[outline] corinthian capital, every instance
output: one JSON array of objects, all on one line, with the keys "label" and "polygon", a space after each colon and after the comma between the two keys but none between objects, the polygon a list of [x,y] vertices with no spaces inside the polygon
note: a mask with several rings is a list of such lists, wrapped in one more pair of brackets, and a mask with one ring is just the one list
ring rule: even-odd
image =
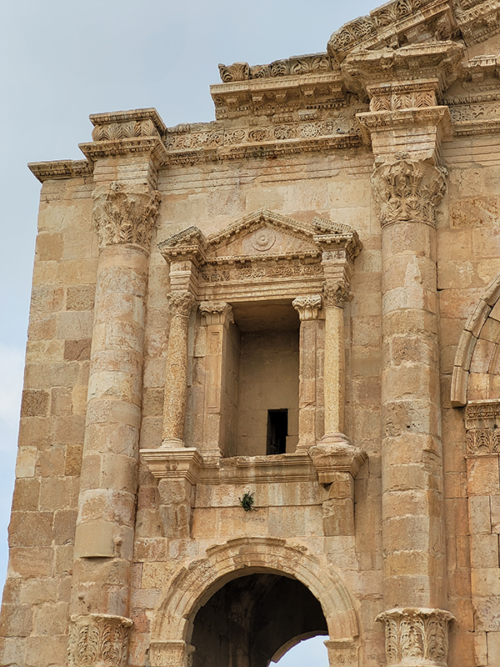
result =
[{"label": "corinthian capital", "polygon": [[190,292],[181,291],[179,292],[171,292],[168,297],[170,312],[172,316],[188,317],[190,314],[196,299]]},{"label": "corinthian capital", "polygon": [[69,667],[125,667],[128,661],[128,646],[130,629],[133,624],[132,620],[119,616],[91,614],[71,617],[68,648]]},{"label": "corinthian capital", "polygon": [[203,323],[207,325],[228,324],[234,322],[234,316],[232,306],[225,302],[202,302],[199,307],[202,317]]},{"label": "corinthian capital", "polygon": [[161,197],[159,191],[149,192],[130,192],[116,182],[112,182],[109,188],[104,191],[97,190],[94,195],[93,220],[101,247],[120,244],[129,244],[138,245],[148,252],[150,251],[152,232]]},{"label": "corinthian capital", "polygon": [[325,306],[328,307],[335,306],[333,307],[343,308],[345,304],[351,297],[348,285],[344,282],[330,282],[328,281],[323,284],[323,298]]},{"label": "corinthian capital", "polygon": [[425,162],[412,160],[405,155],[394,161],[385,163],[375,169],[372,176],[372,183],[374,196],[380,209],[380,219],[382,225],[403,221],[417,221],[435,225],[435,210],[446,192],[446,170]]},{"label": "corinthian capital", "polygon": [[303,321],[317,319],[322,303],[322,299],[321,295],[313,295],[298,297],[292,302],[293,307],[298,311],[300,320]]},{"label": "corinthian capital", "polygon": [[407,609],[392,609],[381,614],[375,619],[385,623],[387,665],[393,667],[403,667],[410,664],[418,665],[423,664],[433,667],[446,667],[448,652],[448,630],[450,621],[454,618],[451,613],[440,609],[418,608],[411,608]]}]

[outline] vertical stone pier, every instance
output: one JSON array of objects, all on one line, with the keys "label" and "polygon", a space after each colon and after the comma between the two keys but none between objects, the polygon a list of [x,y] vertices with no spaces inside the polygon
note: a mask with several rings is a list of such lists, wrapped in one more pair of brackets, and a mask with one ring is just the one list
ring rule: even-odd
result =
[{"label": "vertical stone pier", "polygon": [[[126,664],[128,635],[132,622],[128,619],[138,468],[138,446],[141,417],[143,351],[145,304],[151,238],[160,200],[156,187],[157,169],[164,150],[161,138],[164,127],[156,111],[151,109],[90,117],[94,124],[93,143],[80,146],[86,156],[94,162],[94,196],[93,218],[100,249],[98,268],[86,422],[75,546],[69,655],[70,665],[98,665],[110,651],[116,656],[116,665]],[[99,646],[91,645],[93,635],[100,637]]]},{"label": "vertical stone pier", "polygon": [[[441,88],[445,82],[450,63],[461,56],[461,48],[448,42],[447,47],[399,49],[400,57],[386,73],[382,55],[369,58],[363,53],[347,59],[344,69],[365,83],[371,101],[370,112],[358,115],[366,140],[371,142],[375,158],[372,186],[373,197],[378,208],[382,232],[383,282],[382,286],[383,344],[382,404],[383,416],[383,501],[384,602],[388,611],[377,618],[386,625],[386,651],[389,665],[442,665],[447,664],[447,634],[452,615],[442,609],[446,604],[443,480],[438,340],[438,320],[435,212],[446,191],[446,169],[440,165],[440,144],[450,125],[448,108],[438,104]],[[414,82],[412,72],[418,65],[420,79]],[[436,632],[440,641],[432,641]]]}]

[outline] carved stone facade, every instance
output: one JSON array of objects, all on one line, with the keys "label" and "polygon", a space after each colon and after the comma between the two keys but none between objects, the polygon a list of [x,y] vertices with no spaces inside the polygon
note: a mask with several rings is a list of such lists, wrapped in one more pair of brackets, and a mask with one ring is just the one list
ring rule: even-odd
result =
[{"label": "carved stone facade", "polygon": [[10,534],[11,560],[2,609],[0,664],[12,667],[144,667],[265,667],[303,638],[323,634],[331,667],[497,667],[500,663],[500,138],[500,2],[496,0],[394,0],[336,30],[323,53],[278,60],[267,65],[218,65],[222,81],[212,87],[216,121],[167,128],[154,108],[93,115],[92,141],[80,145],[85,158],[29,165],[43,183],[15,490]]}]

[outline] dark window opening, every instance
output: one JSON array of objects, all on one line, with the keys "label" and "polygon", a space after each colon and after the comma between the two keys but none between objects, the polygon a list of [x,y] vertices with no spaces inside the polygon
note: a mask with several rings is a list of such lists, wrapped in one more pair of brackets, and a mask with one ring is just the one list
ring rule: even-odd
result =
[{"label": "dark window opening", "polygon": [[282,409],[278,410],[268,410],[267,435],[267,443],[266,454],[269,455],[286,454],[286,440],[288,433],[288,409]]}]

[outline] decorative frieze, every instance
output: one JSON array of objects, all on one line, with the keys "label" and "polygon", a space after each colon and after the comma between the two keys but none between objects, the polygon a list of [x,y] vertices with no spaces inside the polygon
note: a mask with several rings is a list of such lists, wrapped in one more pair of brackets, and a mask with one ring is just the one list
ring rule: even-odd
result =
[{"label": "decorative frieze", "polygon": [[297,76],[320,72],[330,71],[338,67],[332,66],[332,62],[327,53],[319,53],[317,54],[307,55],[274,61],[268,65],[258,65],[250,67],[248,63],[244,62],[238,62],[228,66],[219,63],[219,69],[221,80],[225,83],[255,79],[277,78],[287,76]]},{"label": "decorative frieze", "polygon": [[132,244],[141,246],[149,254],[153,228],[160,204],[161,196],[158,191],[148,192],[131,192],[126,190],[124,186],[116,182],[112,182],[106,191],[97,190],[94,195],[93,220],[101,247],[119,244]]},{"label": "decorative frieze", "polygon": [[376,619],[385,624],[387,665],[393,667],[404,667],[425,665],[431,667],[446,667],[448,654],[448,633],[450,621],[455,619],[450,612],[439,609],[421,608],[409,608],[403,609],[397,608],[381,613]]},{"label": "decorative frieze", "polygon": [[90,614],[86,615],[71,616],[68,649],[69,667],[125,667],[128,661],[128,648],[129,636],[133,621],[125,617],[102,614]]},{"label": "decorative frieze", "polygon": [[292,304],[299,314],[299,317],[301,321],[313,320],[318,318],[318,315],[322,305],[322,299],[321,295],[313,295],[300,297],[293,300]]},{"label": "decorative frieze", "polygon": [[407,154],[400,157],[396,154],[396,160],[392,162],[387,162],[376,168],[372,176],[372,186],[374,196],[380,208],[380,218],[382,226],[400,221],[419,221],[434,226],[435,222],[435,209],[442,199],[446,191],[446,170],[421,161],[411,160]]}]

